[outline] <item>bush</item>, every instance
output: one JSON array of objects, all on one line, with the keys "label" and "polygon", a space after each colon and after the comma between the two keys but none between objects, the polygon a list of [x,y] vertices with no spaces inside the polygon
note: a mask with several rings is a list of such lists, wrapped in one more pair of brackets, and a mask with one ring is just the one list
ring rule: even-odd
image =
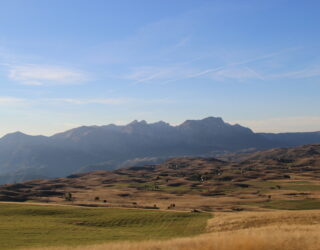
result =
[{"label": "bush", "polygon": [[73,199],[72,195],[69,191],[68,193],[66,193],[64,198],[65,198],[66,201],[72,201]]}]

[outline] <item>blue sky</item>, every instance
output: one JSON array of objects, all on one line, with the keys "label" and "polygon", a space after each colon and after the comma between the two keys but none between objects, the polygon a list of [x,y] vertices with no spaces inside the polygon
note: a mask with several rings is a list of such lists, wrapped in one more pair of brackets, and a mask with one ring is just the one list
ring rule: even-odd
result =
[{"label": "blue sky", "polygon": [[231,123],[239,123],[258,131],[311,131],[320,130],[320,18],[319,14],[320,2],[316,0],[259,0],[255,1],[237,0],[216,1],[195,0],[41,0],[0,0],[0,135],[18,130],[26,133],[48,135],[82,125],[124,124],[136,119],[151,122],[163,120],[177,125],[186,119],[199,119],[209,116],[219,116]]}]

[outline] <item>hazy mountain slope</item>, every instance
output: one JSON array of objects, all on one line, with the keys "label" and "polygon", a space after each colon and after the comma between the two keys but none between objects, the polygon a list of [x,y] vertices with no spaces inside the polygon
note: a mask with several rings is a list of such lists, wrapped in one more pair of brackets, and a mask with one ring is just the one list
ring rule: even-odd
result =
[{"label": "hazy mountain slope", "polygon": [[42,176],[51,178],[63,176],[80,171],[117,168],[123,166],[127,166],[131,162],[142,162],[147,159],[165,159],[169,157],[188,156],[214,156],[219,153],[235,151],[252,148],[257,150],[303,144],[320,142],[319,133],[263,134],[254,133],[248,128],[238,125],[231,125],[225,122],[220,118],[209,117],[202,120],[188,120],[176,127],[164,122],[160,122],[149,124],[144,121],[136,121],[124,126],[111,125],[101,126],[84,126],[63,132],[50,137],[40,136],[30,136],[19,132],[7,135],[0,139],[0,183],[13,182],[15,174],[20,182],[24,177],[31,180],[34,172],[34,177]]},{"label": "hazy mountain slope", "polygon": [[280,145],[287,146],[297,146],[307,144],[314,144],[319,143],[320,139],[320,132],[302,132],[298,133],[279,133],[275,134],[271,133],[260,133],[260,135],[261,135],[269,140],[273,141],[278,144]]},{"label": "hazy mountain slope", "polygon": [[259,148],[267,148],[274,145],[269,140],[260,135],[253,133],[250,129],[237,125],[231,125],[226,123],[220,118],[210,117],[202,120],[189,120],[178,126],[172,126],[163,122],[148,124],[144,121],[139,122],[135,121],[125,126],[119,126],[111,125],[99,127],[83,127],[75,129],[53,136],[53,138],[62,142],[66,145],[79,148],[83,150],[94,149],[98,153],[111,153],[116,156],[125,154],[128,157],[167,156],[165,155],[188,154],[204,154],[216,150],[235,150],[252,147]]},{"label": "hazy mountain slope", "polygon": [[[30,136],[19,133],[15,133],[3,137],[0,141],[0,168],[2,172],[11,172],[23,168],[45,168],[49,175],[56,175],[56,173],[61,174],[68,172],[73,169],[74,171],[81,164],[86,161],[90,162],[90,158],[94,158],[84,151],[57,143],[51,137],[35,136]],[[58,160],[59,164],[56,164]]]}]

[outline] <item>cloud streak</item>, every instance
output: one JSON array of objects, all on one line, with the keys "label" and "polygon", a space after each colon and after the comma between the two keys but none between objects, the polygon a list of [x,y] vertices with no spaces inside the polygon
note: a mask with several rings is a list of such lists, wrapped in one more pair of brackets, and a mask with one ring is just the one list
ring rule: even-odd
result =
[{"label": "cloud streak", "polygon": [[227,79],[237,80],[238,81],[242,81],[250,79],[255,79],[264,80],[265,78],[259,73],[255,70],[249,67],[239,67],[241,68],[234,67],[230,67],[232,68],[227,68],[219,70],[209,75],[212,79],[219,81],[223,81]]},{"label": "cloud streak", "polygon": [[12,97],[0,97],[0,106],[7,106],[18,105],[25,104],[25,99]]},{"label": "cloud streak", "polygon": [[[170,66],[145,66],[133,68],[131,73],[123,78],[131,80],[135,83],[143,83],[156,82],[166,83],[181,80],[197,78],[208,79],[219,81],[233,80],[241,82],[248,80],[262,80],[262,81],[274,78],[296,78],[311,77],[320,75],[320,67],[314,67],[299,71],[279,74],[277,75],[263,72],[264,67],[265,69],[264,61],[272,59],[281,55],[289,51],[293,51],[300,48],[289,48],[280,51],[266,54],[259,56],[232,62],[212,68],[202,69],[193,65],[194,60],[173,64]],[[260,66],[262,66],[260,70],[255,69],[258,62]],[[199,58],[195,59],[199,61]]]},{"label": "cloud streak", "polygon": [[172,100],[166,99],[145,99],[127,98],[123,98],[119,97],[121,98],[96,98],[78,99],[72,98],[52,99],[47,100],[49,101],[67,103],[77,105],[87,105],[91,104],[108,105],[116,105],[137,104],[168,104],[172,103]]},{"label": "cloud streak", "polygon": [[49,99],[49,101],[59,102],[72,104],[77,105],[99,104],[106,105],[119,105],[126,104],[131,101],[131,99],[125,98],[102,98],[84,99],[65,98],[61,98],[63,99]]},{"label": "cloud streak", "polygon": [[320,65],[314,65],[316,66],[306,68],[301,70],[288,72],[280,74],[276,74],[271,76],[273,78],[307,78],[316,77],[320,76]]},{"label": "cloud streak", "polygon": [[9,66],[9,70],[8,75],[9,79],[20,82],[21,84],[28,85],[38,86],[45,85],[55,85],[74,84],[81,83],[87,81],[88,77],[84,73],[74,70],[62,67],[56,66],[47,66],[31,64],[23,65]]},{"label": "cloud streak", "polygon": [[125,79],[132,80],[135,84],[140,83],[152,83],[150,82],[158,83],[156,82],[166,83],[181,80],[199,78],[204,78],[213,80],[218,81],[224,81],[229,79],[233,80],[242,81],[252,79],[265,80],[265,77],[259,72],[250,67],[246,66],[238,67],[219,67],[210,70],[204,71],[184,65],[174,65],[170,67],[145,67],[135,68],[133,72],[127,76],[125,76]]},{"label": "cloud streak", "polygon": [[79,106],[82,105],[106,105],[115,106],[133,104],[143,104],[141,105],[150,104],[172,104],[174,101],[165,98],[161,99],[162,98],[156,99],[147,99],[129,98],[125,97],[107,98],[44,98],[34,99],[28,98],[6,97],[0,97],[0,106],[6,106],[29,105],[35,105],[39,106],[50,105],[59,105],[61,104],[65,105],[67,104]]}]

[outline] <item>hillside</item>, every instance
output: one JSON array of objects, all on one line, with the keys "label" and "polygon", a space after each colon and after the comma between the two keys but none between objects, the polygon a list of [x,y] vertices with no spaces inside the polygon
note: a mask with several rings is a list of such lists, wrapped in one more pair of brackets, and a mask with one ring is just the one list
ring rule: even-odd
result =
[{"label": "hillside", "polygon": [[50,178],[63,177],[73,173],[97,170],[109,170],[139,164],[153,164],[162,162],[166,159],[174,157],[195,156],[213,157],[222,154],[240,151],[254,151],[278,147],[296,146],[311,143],[320,143],[320,133],[264,134],[255,133],[248,129],[237,124],[233,125],[226,123],[220,118],[209,117],[202,120],[188,120],[176,127],[164,122],[160,122],[148,124],[144,121],[135,121],[127,125],[121,126],[114,125],[81,127],[48,137],[42,136],[30,136],[19,132],[6,135],[0,139],[0,184],[19,182],[39,178]]},{"label": "hillside", "polygon": [[[168,160],[163,163],[156,165],[135,166],[111,171],[97,171],[71,175],[67,177],[50,180],[37,180],[2,186],[0,190],[0,200],[5,201],[28,201],[26,200],[77,204],[95,206],[155,208],[185,210],[196,209],[208,211],[252,210],[264,208],[289,209],[309,209],[320,208],[320,144],[291,148],[277,149],[239,156],[241,160],[229,162],[211,158],[192,157],[174,158]],[[70,193],[73,198],[66,202],[65,195]]]}]

